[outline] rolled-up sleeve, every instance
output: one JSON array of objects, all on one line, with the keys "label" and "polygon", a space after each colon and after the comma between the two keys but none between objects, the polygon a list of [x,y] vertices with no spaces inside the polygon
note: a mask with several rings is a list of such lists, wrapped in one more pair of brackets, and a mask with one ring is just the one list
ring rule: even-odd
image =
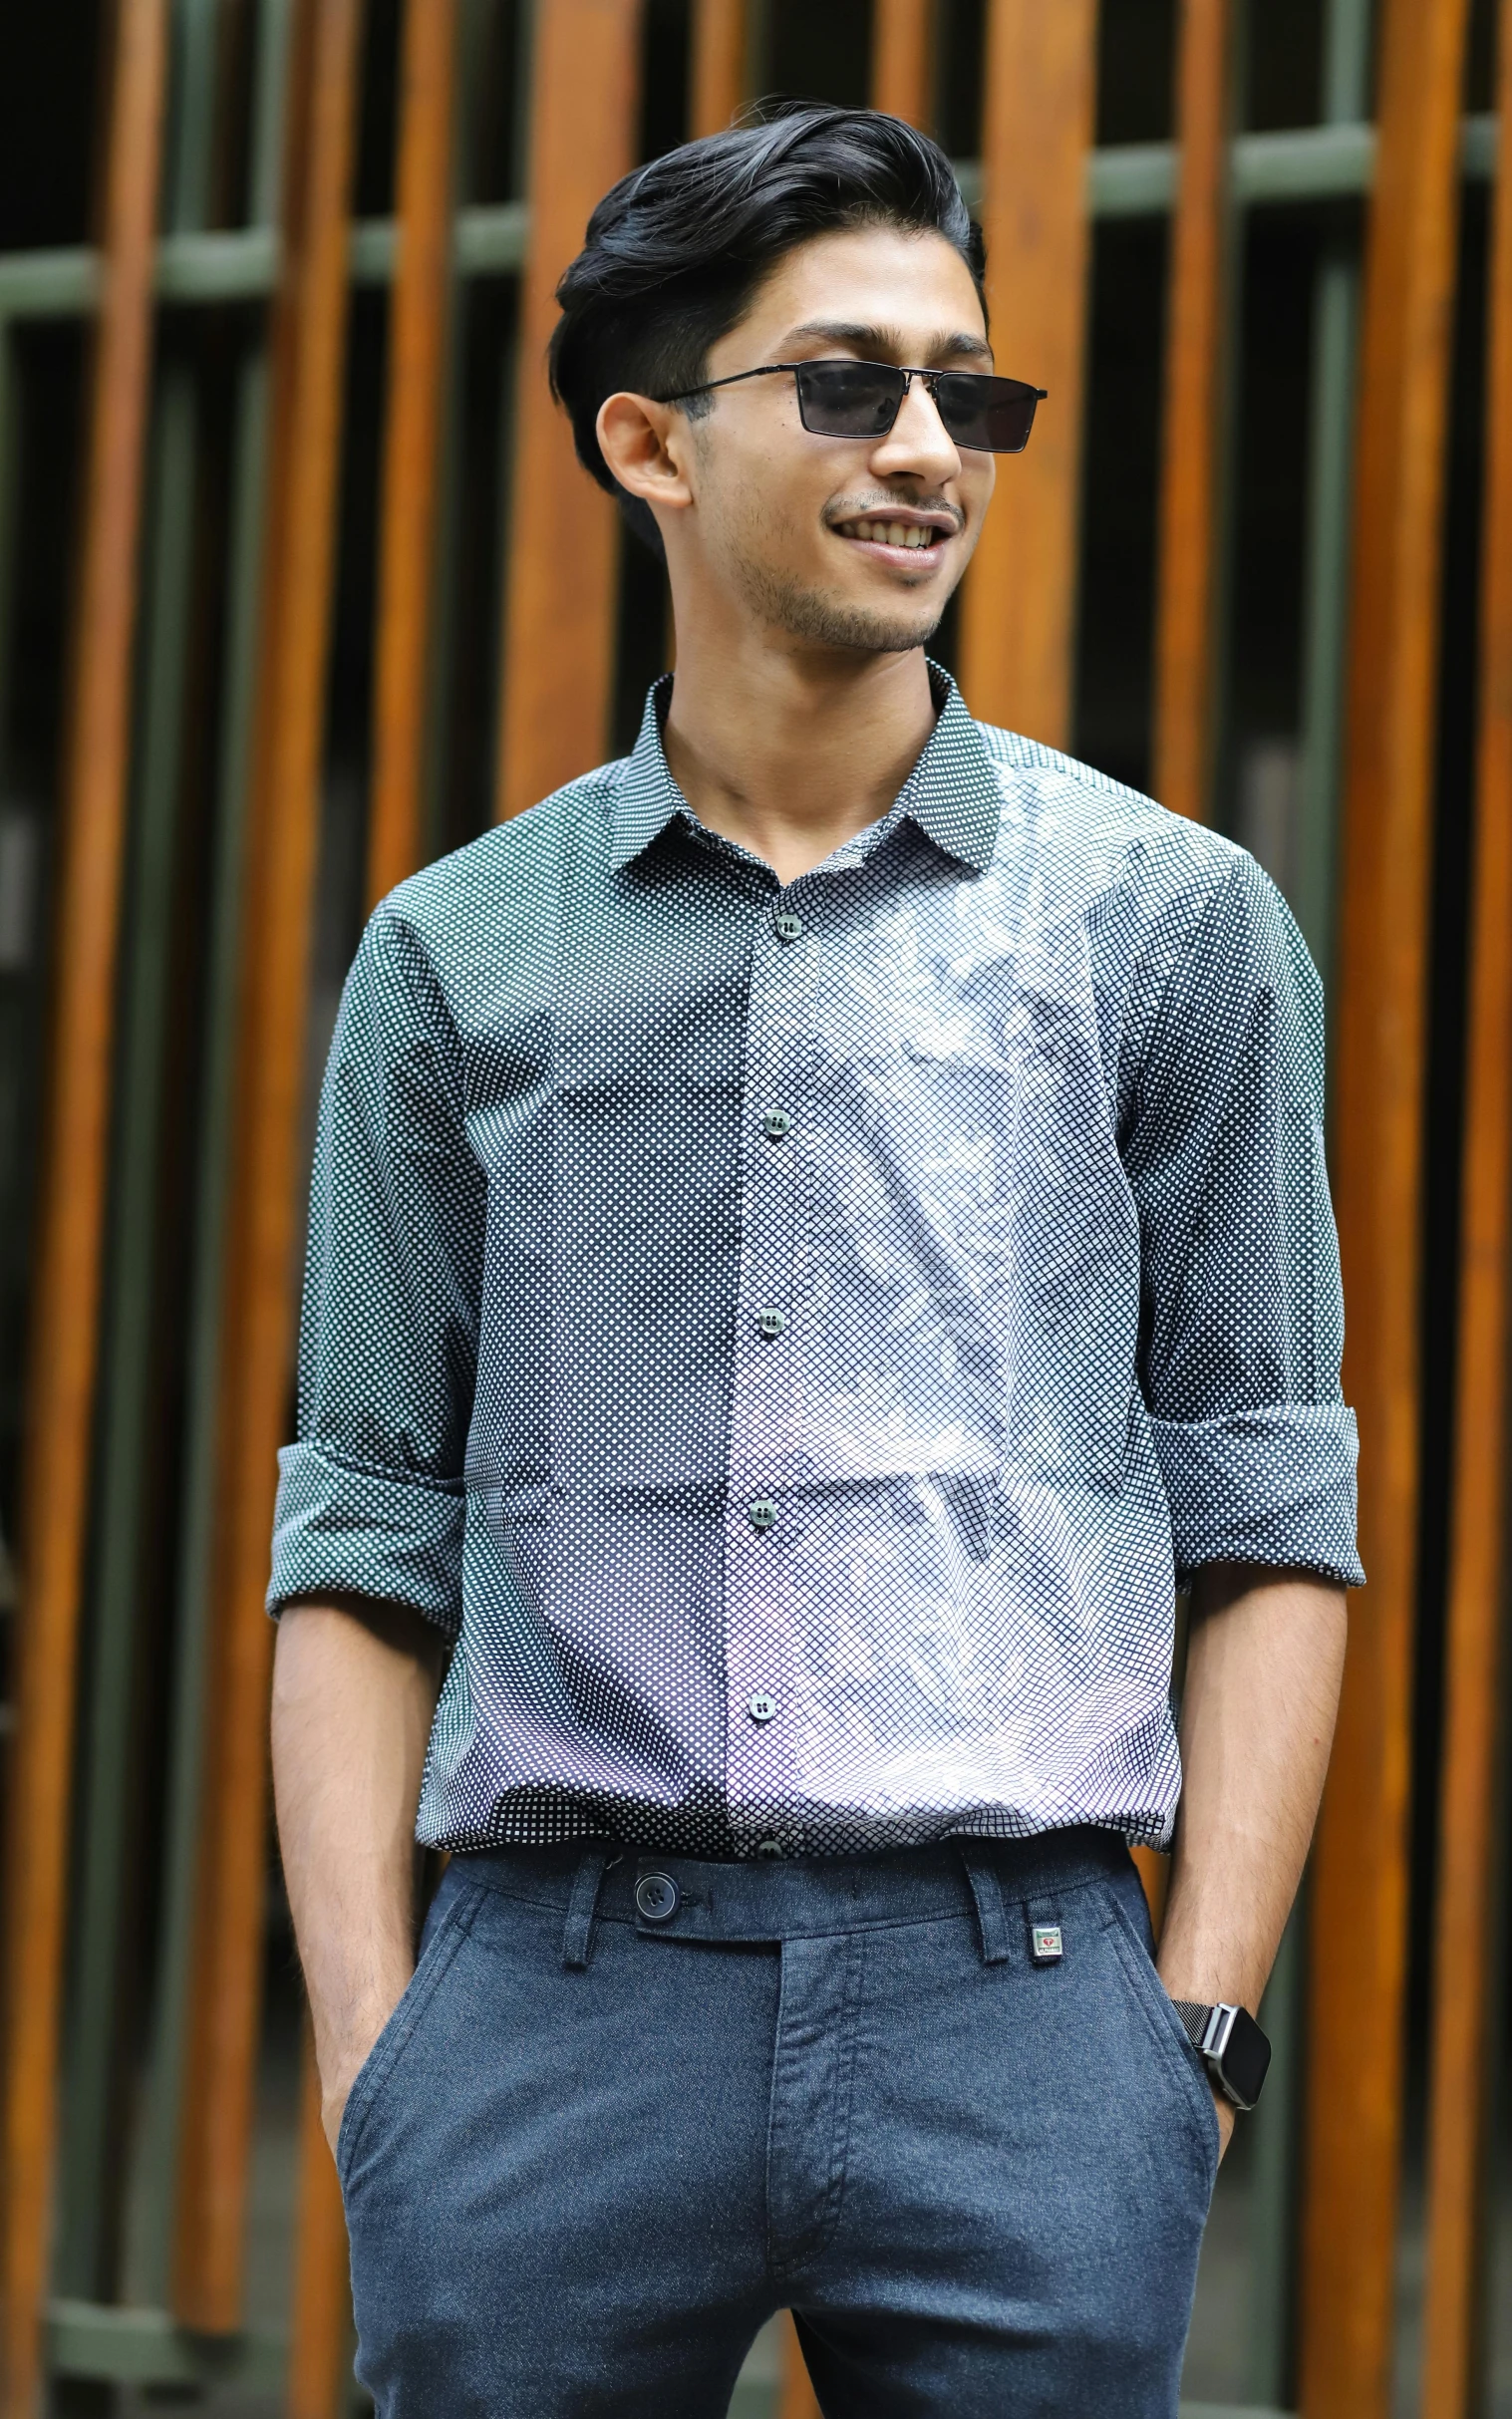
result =
[{"label": "rolled-up sleeve", "polygon": [[1356,1549],[1356,1425],[1340,1390],[1344,1312],[1337,1241],[1324,1156],[1323,1005],[1320,984],[1300,935],[1276,888],[1249,857],[1236,852],[1174,947],[1138,1056],[1123,1156],[1139,1212],[1143,1277],[1141,1379],[1170,1512],[1177,1572],[1233,1561],[1304,1570],[1354,1586],[1364,1580]]},{"label": "rolled-up sleeve", "polygon": [[451,1634],[460,1626],[465,1447],[474,1387],[485,1205],[483,1176],[467,1141],[457,1038],[431,968],[394,900],[371,920],[347,983],[324,1080],[317,1133],[300,1338],[297,1441],[281,1452],[269,1610],[308,1593],[351,1592],[411,1606]]}]

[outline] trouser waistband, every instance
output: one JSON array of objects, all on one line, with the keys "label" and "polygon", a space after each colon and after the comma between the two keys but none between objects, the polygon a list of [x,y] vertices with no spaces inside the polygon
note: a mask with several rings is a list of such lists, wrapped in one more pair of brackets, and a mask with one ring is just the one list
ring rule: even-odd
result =
[{"label": "trouser waistband", "polygon": [[474,1853],[454,1860],[480,1883],[502,1895],[562,1910],[564,1960],[569,1968],[587,1966],[598,1921],[629,1923],[645,1936],[688,1942],[764,1945],[957,1916],[974,1909],[984,1960],[995,1964],[1013,1955],[1016,1938],[1034,1957],[1036,1933],[1053,1926],[1055,1904],[1070,1890],[1128,1865],[1128,1850],[1120,1833],[1081,1825],[1015,1840],[963,1837],[865,1859],[811,1858],[767,1862],[704,1860],[600,1841],[550,1848],[513,1847]]}]

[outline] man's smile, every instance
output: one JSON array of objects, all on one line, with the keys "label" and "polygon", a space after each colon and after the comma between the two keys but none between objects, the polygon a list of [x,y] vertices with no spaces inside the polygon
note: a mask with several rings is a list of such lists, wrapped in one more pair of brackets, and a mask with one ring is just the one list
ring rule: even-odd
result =
[{"label": "man's smile", "polygon": [[943,558],[944,543],[960,532],[960,518],[944,510],[923,511],[915,507],[889,506],[853,514],[829,524],[836,535],[885,559],[929,555],[936,564]]}]

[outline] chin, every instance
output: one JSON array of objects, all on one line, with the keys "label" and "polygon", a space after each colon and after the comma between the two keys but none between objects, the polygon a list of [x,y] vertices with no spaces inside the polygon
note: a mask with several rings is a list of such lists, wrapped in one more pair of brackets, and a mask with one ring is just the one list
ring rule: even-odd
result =
[{"label": "chin", "polygon": [[773,633],[823,648],[862,654],[905,653],[927,644],[938,628],[948,597],[863,601],[828,588],[808,587],[747,558],[740,566],[740,581],[747,603]]},{"label": "chin", "polygon": [[904,653],[927,644],[939,627],[941,610],[915,608],[912,612],[888,611],[840,597],[810,594],[788,599],[788,610],[781,615],[780,624],[787,635],[823,647],[868,654]]}]

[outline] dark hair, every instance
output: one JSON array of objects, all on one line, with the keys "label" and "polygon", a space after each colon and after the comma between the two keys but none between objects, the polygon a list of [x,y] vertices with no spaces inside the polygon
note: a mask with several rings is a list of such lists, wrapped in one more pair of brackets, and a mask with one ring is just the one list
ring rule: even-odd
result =
[{"label": "dark hair", "polygon": [[658,397],[677,394],[702,382],[710,347],[738,323],[766,273],[791,248],[818,234],[868,223],[941,234],[967,263],[984,304],[984,246],[945,154],[932,141],[898,118],[867,110],[779,102],[764,105],[756,121],[680,147],[621,179],[592,211],[584,245],[555,288],[561,314],[547,353],[552,392],[568,411],[579,460],[617,498],[632,528],[660,555],[662,546],[650,508],[618,486],[602,456],[594,424],[605,397],[622,389]]}]

